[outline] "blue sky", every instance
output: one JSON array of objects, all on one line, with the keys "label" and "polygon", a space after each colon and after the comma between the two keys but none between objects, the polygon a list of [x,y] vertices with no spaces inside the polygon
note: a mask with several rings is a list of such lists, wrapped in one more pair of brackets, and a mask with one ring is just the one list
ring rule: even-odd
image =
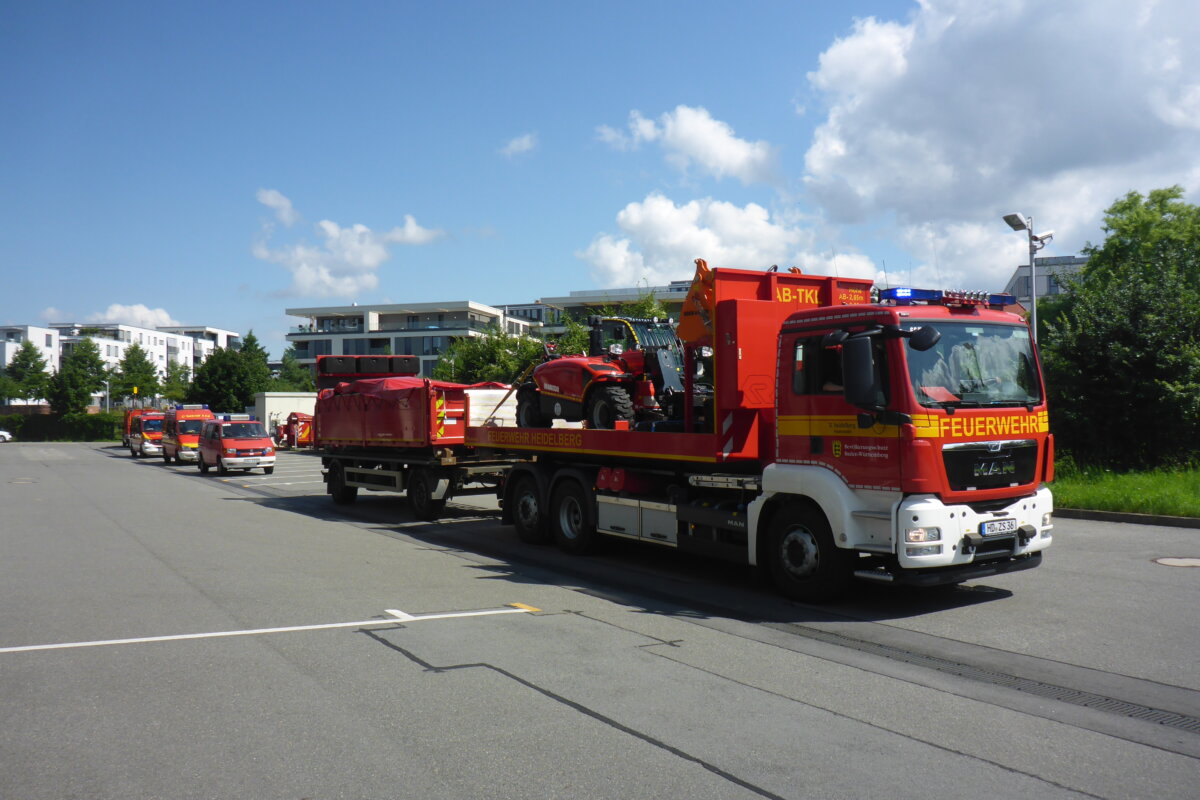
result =
[{"label": "blue sky", "polygon": [[693,258],[734,267],[784,266],[918,284],[997,290],[1026,256],[1026,242],[999,218],[1018,210],[1057,234],[1043,255],[1069,255],[1102,236],[1102,210],[1122,194],[1181,183],[1194,203],[1200,179],[1200,67],[1194,47],[1200,24],[1187,1],[916,2],[517,2],[8,3],[0,30],[0,324],[106,321],[203,324],[256,334],[276,356],[283,349],[287,306],[472,299],[487,303],[519,303],[578,290],[690,278]]}]

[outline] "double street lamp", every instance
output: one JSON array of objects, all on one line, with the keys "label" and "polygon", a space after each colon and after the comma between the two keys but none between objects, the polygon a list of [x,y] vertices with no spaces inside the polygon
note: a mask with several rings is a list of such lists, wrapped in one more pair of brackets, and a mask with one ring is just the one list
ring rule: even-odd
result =
[{"label": "double street lamp", "polygon": [[1049,231],[1039,234],[1033,234],[1033,218],[1019,213],[1004,214],[1003,220],[1015,231],[1027,230],[1029,243],[1029,255],[1031,306],[1031,315],[1033,338],[1036,343],[1037,337],[1037,289],[1035,259],[1037,251],[1043,248],[1053,237],[1054,231]]}]

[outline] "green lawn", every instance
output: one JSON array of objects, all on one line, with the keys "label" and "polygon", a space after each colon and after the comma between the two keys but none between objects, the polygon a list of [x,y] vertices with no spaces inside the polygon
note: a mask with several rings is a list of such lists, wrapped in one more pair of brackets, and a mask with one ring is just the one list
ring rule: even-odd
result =
[{"label": "green lawn", "polygon": [[1143,472],[1117,473],[1094,469],[1068,469],[1058,473],[1051,487],[1056,508],[1104,510],[1173,516],[1200,517],[1200,469],[1158,470]]}]

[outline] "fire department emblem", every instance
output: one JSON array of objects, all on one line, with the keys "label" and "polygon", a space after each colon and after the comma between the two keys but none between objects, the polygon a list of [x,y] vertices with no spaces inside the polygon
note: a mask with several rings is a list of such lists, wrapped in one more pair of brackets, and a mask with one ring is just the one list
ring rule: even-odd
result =
[{"label": "fire department emblem", "polygon": [[832,453],[833,457],[838,458],[842,457],[842,450],[843,450],[841,441],[835,440],[832,444]]}]

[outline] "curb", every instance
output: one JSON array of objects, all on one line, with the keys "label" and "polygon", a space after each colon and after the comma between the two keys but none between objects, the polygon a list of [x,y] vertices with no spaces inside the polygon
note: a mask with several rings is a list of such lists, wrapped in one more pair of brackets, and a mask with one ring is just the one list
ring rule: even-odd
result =
[{"label": "curb", "polygon": [[1150,525],[1185,528],[1200,529],[1200,518],[1190,517],[1165,516],[1124,512],[1118,512],[1078,509],[1056,508],[1053,512],[1054,516],[1072,519]]}]

